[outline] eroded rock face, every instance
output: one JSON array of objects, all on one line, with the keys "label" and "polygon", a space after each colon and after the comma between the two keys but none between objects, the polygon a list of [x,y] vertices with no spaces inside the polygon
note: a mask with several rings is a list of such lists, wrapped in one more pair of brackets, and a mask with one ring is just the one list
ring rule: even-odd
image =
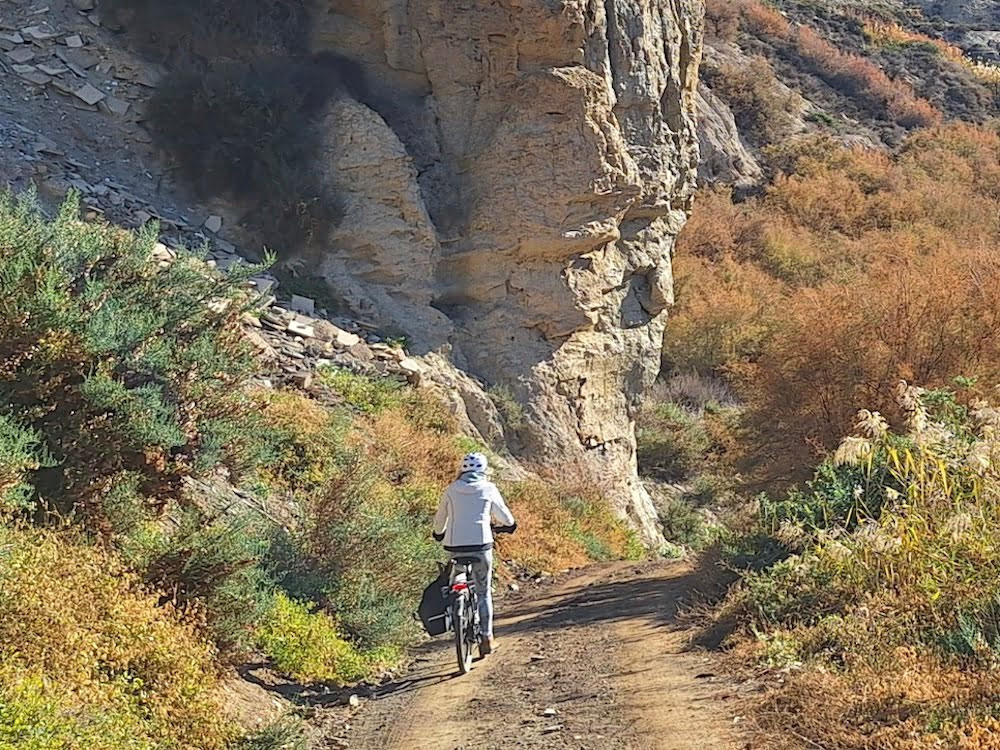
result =
[{"label": "eroded rock face", "polygon": [[653,509],[636,476],[633,414],[638,399],[657,374],[666,310],[672,300],[671,252],[687,215],[697,166],[696,91],[703,9],[697,0],[322,0],[317,6],[314,52],[331,51],[359,60],[365,67],[374,111],[351,100],[334,103],[328,115],[330,178],[346,198],[347,218],[331,238],[320,269],[351,301],[382,322],[404,329],[417,349],[449,352],[454,362],[490,383],[507,385],[526,406],[526,425],[506,435],[513,448],[572,478],[601,484],[653,544],[659,539]]},{"label": "eroded rock face", "polygon": [[705,184],[714,185],[728,185],[740,188],[750,187],[763,181],[763,171],[759,163],[743,142],[730,107],[703,84],[698,96],[698,125],[701,156],[698,171],[699,180]]}]

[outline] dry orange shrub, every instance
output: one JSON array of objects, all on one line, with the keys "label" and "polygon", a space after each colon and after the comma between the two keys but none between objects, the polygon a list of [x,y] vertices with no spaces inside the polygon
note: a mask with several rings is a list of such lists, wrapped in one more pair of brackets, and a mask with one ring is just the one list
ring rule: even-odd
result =
[{"label": "dry orange shrub", "polygon": [[786,301],[776,335],[769,340],[758,360],[743,372],[745,388],[752,395],[750,408],[754,425],[772,450],[777,448],[788,468],[809,464],[811,446],[828,451],[841,436],[849,432],[860,403],[891,416],[895,410],[891,384],[900,378],[934,387],[948,384],[955,375],[973,374],[995,383],[1000,377],[1000,253],[989,251],[971,253],[962,248],[951,248],[923,258],[891,258],[879,262],[848,284],[833,283],[797,292]]},{"label": "dry orange shrub", "polygon": [[770,464],[769,472],[778,475],[790,466],[807,464],[813,450],[829,450],[848,429],[858,408],[890,408],[889,387],[901,376],[934,387],[958,375],[1000,377],[1000,279],[996,249],[1000,244],[1000,131],[957,123],[913,133],[894,157],[872,150],[835,148],[822,139],[791,144],[776,159],[792,174],[776,178],[764,195],[735,205],[727,192],[705,192],[677,246],[678,303],[668,322],[664,361],[678,369],[729,373],[750,405],[749,419],[757,432],[744,450]]},{"label": "dry orange shrub", "polygon": [[454,479],[463,451],[456,438],[458,431],[452,420],[443,417],[439,425],[429,426],[415,418],[411,407],[397,407],[383,412],[358,425],[357,438],[364,446],[368,460],[379,467],[382,473],[396,483],[410,482],[442,489]]},{"label": "dry orange shrub", "polygon": [[870,227],[865,196],[860,185],[848,174],[837,172],[829,172],[815,177],[778,176],[771,187],[769,196],[774,205],[794,222],[807,226],[819,233],[837,232],[850,236],[857,236]]},{"label": "dry orange shrub", "polygon": [[502,559],[512,559],[521,567],[552,572],[583,565],[592,560],[635,559],[646,554],[633,533],[612,513],[606,500],[604,488],[590,483],[546,477],[543,481],[536,480],[514,483],[502,483],[501,488],[518,521],[518,532],[512,536],[500,536],[497,555]]},{"label": "dry orange shrub", "polygon": [[892,660],[878,667],[853,668],[849,675],[831,671],[808,670],[789,674],[783,684],[756,701],[751,713],[757,746],[774,750],[800,750],[804,747],[821,747],[825,750],[930,750],[945,747],[966,750],[1000,750],[1000,735],[995,734],[1000,723],[989,717],[999,686],[995,674],[971,673],[940,664],[932,655],[897,648]]},{"label": "dry orange shrub", "polygon": [[767,36],[782,39],[790,37],[792,33],[792,25],[780,12],[769,6],[754,0],[742,0],[743,17],[752,31]]},{"label": "dry orange shrub", "polygon": [[713,264],[700,258],[678,257],[675,269],[679,294],[683,300],[683,312],[669,319],[665,338],[664,359],[669,366],[677,371],[698,372],[704,374],[725,369],[740,361],[757,356],[763,343],[770,337],[773,320],[781,294],[781,283],[751,262],[740,262],[729,256]]},{"label": "dry orange shrub", "polygon": [[739,250],[751,243],[750,238],[758,232],[760,217],[755,217],[753,209],[755,204],[751,201],[744,204],[734,204],[731,190],[725,187],[704,190],[700,193],[695,209],[678,241],[678,257],[693,256],[709,260],[717,260],[729,255],[738,254]]}]

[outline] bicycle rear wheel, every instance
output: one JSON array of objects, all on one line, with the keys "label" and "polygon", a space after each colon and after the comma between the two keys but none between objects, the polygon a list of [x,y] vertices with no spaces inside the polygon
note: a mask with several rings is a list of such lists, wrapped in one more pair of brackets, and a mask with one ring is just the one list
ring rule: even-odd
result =
[{"label": "bicycle rear wheel", "polygon": [[468,600],[466,596],[461,596],[453,603],[453,615],[452,620],[457,662],[461,674],[467,674],[472,668],[473,655],[472,646],[467,633],[472,626],[472,614],[468,608]]}]

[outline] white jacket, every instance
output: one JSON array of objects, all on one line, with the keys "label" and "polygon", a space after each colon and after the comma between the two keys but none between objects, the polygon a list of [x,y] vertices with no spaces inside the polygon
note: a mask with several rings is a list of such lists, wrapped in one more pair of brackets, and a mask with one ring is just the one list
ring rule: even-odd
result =
[{"label": "white jacket", "polygon": [[434,519],[434,532],[438,535],[444,533],[443,545],[447,548],[477,548],[490,549],[494,540],[490,521],[496,519],[498,525],[514,526],[515,520],[496,486],[486,479],[470,481],[459,479],[449,486],[443,496]]}]

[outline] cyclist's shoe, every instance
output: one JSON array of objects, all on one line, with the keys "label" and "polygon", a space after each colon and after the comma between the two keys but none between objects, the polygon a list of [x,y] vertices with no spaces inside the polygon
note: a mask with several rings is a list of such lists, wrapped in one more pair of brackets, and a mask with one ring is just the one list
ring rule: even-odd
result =
[{"label": "cyclist's shoe", "polygon": [[479,649],[481,658],[489,655],[495,651],[497,647],[497,643],[495,639],[496,638],[484,636],[480,640]]}]

